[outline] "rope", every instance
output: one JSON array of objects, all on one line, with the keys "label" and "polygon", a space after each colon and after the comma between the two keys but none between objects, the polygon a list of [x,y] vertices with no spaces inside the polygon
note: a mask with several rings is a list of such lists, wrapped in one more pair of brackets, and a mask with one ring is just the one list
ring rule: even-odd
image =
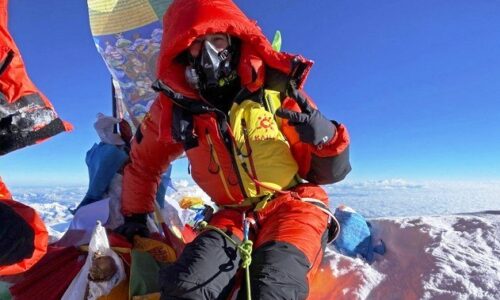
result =
[{"label": "rope", "polygon": [[331,220],[337,227],[338,228],[335,234],[329,242],[329,244],[336,240],[340,232],[340,224],[338,220],[332,212],[327,208],[325,208],[325,204],[320,200],[312,198],[302,197],[298,196],[298,200],[308,203],[313,204],[314,206],[322,211],[329,216]]},{"label": "rope", "polygon": [[198,228],[203,231],[208,230],[213,230],[219,233],[224,237],[230,242],[237,247],[238,251],[239,251],[242,262],[242,266],[245,270],[246,283],[247,293],[247,300],[251,300],[251,290],[250,275],[250,271],[249,267],[251,263],[252,259],[253,242],[246,238],[243,242],[239,244],[232,238],[222,230],[214,226],[210,225],[205,221],[199,222]]}]

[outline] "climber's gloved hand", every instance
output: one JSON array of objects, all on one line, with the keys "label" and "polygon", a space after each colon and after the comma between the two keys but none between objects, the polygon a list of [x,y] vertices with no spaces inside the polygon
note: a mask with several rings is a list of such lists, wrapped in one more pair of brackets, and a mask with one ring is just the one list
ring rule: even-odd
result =
[{"label": "climber's gloved hand", "polygon": [[17,263],[26,258],[31,257],[35,249],[34,242],[34,231],[26,221],[9,206],[1,202],[0,203],[0,267]]},{"label": "climber's gloved hand", "polygon": [[115,229],[115,233],[116,232],[126,237],[129,242],[133,243],[134,235],[138,235],[142,237],[149,237],[150,233],[148,228],[146,224],[147,220],[147,214],[134,214],[132,215],[124,217],[125,221],[124,224]]},{"label": "climber's gloved hand", "polygon": [[310,105],[305,95],[297,89],[296,84],[292,82],[287,89],[288,96],[296,101],[300,108],[301,112],[292,111],[284,108],[279,108],[276,112],[277,116],[288,120],[290,125],[294,126],[302,142],[318,146],[328,143],[334,136],[336,132],[336,127],[334,123],[323,116],[321,112]]}]

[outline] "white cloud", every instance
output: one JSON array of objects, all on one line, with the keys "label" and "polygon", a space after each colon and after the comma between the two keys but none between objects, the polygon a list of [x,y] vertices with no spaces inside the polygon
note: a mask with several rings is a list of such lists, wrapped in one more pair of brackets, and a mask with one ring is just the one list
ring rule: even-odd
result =
[{"label": "white cloud", "polygon": [[[472,182],[412,182],[401,179],[389,179],[380,181],[344,182],[324,187],[330,196],[330,206],[334,208],[342,204],[350,206],[368,218],[379,217],[404,216],[440,215],[491,210],[500,210],[500,182],[496,181]],[[52,223],[57,222],[57,217],[54,216],[54,210],[58,211],[62,223],[67,218],[62,215],[65,210],[60,207],[72,207],[77,205],[85,195],[86,187],[82,186],[74,187],[15,187],[11,189],[16,200],[33,205]],[[185,180],[174,181],[174,185],[180,190],[172,196],[180,199],[183,194],[194,196],[200,196],[205,199],[210,198],[201,189]],[[53,204],[58,206],[44,205]]]}]

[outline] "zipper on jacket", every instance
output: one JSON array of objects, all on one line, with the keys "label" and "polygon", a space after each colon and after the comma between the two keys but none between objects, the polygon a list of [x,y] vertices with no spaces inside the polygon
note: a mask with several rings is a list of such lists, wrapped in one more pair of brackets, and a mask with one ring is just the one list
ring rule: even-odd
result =
[{"label": "zipper on jacket", "polygon": [[[227,128],[223,133],[222,127],[224,125],[230,128],[230,124],[227,120],[227,115],[212,104],[205,100],[204,99],[205,105],[209,108],[211,112],[215,114],[215,118],[217,122],[217,128],[218,132],[223,139],[224,144],[231,160],[233,170],[237,177],[238,184],[243,197],[243,198],[247,198],[248,196],[244,187],[241,175],[238,169],[236,159],[234,153],[233,147],[234,143],[229,135]],[[209,112],[208,110],[205,112]]]},{"label": "zipper on jacket", "polygon": [[[165,84],[160,80],[156,80],[152,87],[156,91],[160,91],[170,98],[173,103],[194,114],[214,113],[216,118],[218,131],[222,138],[231,160],[234,173],[237,175],[238,182],[243,198],[247,198],[248,197],[240,174],[237,166],[233,148],[233,142],[228,134],[227,129],[224,133],[222,130],[222,125],[231,126],[227,120],[227,115],[212,104],[207,101],[202,97],[204,104],[200,106],[194,105],[192,101],[188,98],[179,93],[174,92],[170,87]],[[242,88],[236,97],[246,89]],[[226,184],[225,180],[222,181]],[[231,195],[231,199],[233,199]]]},{"label": "zipper on jacket", "polygon": [[[246,120],[242,118],[241,120],[241,124],[244,137],[244,142],[247,152],[246,156],[241,153],[241,150],[239,154],[243,157],[247,158],[250,164],[251,171],[255,180],[258,180],[255,167],[252,156],[252,150],[250,146],[250,144]],[[260,194],[260,189],[259,185],[255,184],[257,194]]]},{"label": "zipper on jacket", "polygon": [[233,142],[227,128],[223,133],[222,126],[224,125],[230,128],[230,124],[227,120],[227,116],[221,111],[215,108],[214,109],[216,114],[216,118],[218,125],[218,131],[221,136],[222,137],[227,150],[230,157],[233,170],[237,177],[240,190],[243,196],[243,198],[247,198],[248,196],[245,189],[240,172],[239,172],[237,164],[233,146],[236,147]]},{"label": "zipper on jacket", "polygon": [[[213,157],[218,167],[218,171],[217,172],[223,184],[226,193],[232,201],[236,201],[230,192],[230,191],[227,184],[223,170],[220,167],[220,162],[216,151],[212,151],[213,148],[214,150],[214,145],[208,132],[206,132],[206,138],[211,150],[211,157],[213,153]],[[212,173],[210,170],[208,171]]]}]

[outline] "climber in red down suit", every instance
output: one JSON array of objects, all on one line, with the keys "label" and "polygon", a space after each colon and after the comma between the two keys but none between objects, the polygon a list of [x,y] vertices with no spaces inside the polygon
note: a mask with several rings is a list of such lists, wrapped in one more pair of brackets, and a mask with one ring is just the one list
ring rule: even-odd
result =
[{"label": "climber in red down suit", "polygon": [[[329,234],[336,229],[328,213],[328,195],[319,185],[339,182],[351,171],[349,160],[349,135],[343,124],[326,119],[301,88],[313,63],[301,56],[275,51],[255,23],[247,18],[234,3],[228,0],[179,0],[172,3],[164,17],[164,30],[155,88],[160,93],[136,134],[131,151],[131,162],[125,167],[122,207],[126,222],[120,229],[123,235],[146,234],[145,215],[153,211],[156,191],[161,175],[173,160],[185,152],[189,160],[193,179],[220,208],[209,221],[210,225],[220,229],[238,241],[243,239],[242,223],[243,213],[253,221],[250,238],[253,242],[253,252],[250,267],[250,286],[253,299],[304,299],[308,297],[309,283],[320,263]],[[177,261],[161,270],[162,299],[226,299],[233,293],[241,258],[235,247],[218,230],[205,230],[186,246]],[[247,289],[241,284],[240,297]]]}]

